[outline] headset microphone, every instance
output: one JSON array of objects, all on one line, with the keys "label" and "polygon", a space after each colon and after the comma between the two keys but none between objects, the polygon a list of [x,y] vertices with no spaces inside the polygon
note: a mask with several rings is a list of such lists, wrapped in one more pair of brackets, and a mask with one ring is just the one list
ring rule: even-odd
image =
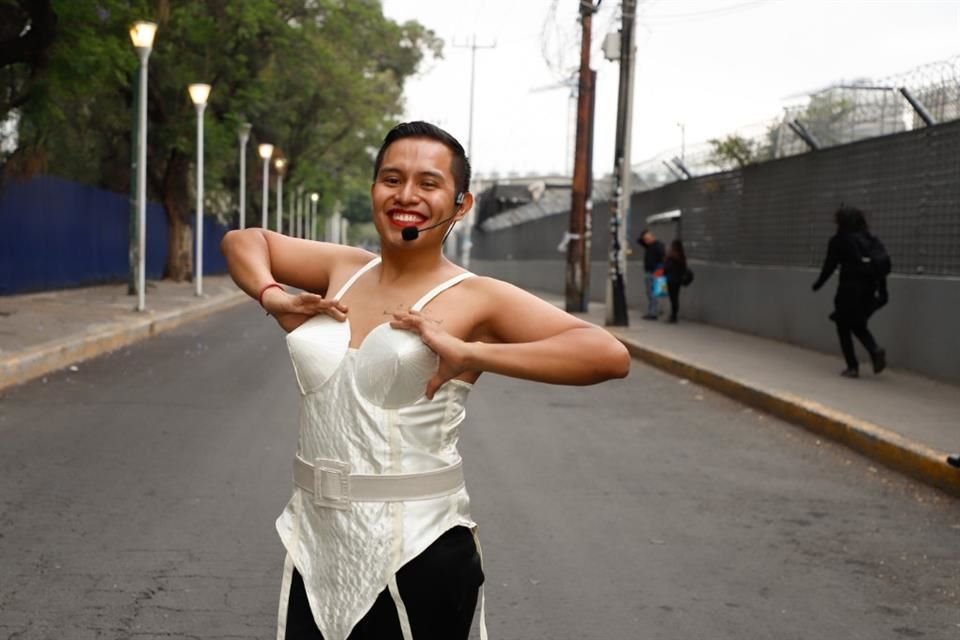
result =
[{"label": "headset microphone", "polygon": [[[455,218],[457,214],[455,214],[432,225],[423,228],[419,228],[415,226],[404,227],[401,231],[401,235],[404,241],[410,241],[416,240],[421,232],[429,230],[438,227]],[[456,197],[455,202],[458,205],[462,204],[464,197],[464,192],[459,192]]]},{"label": "headset microphone", "polygon": [[401,231],[402,238],[406,241],[412,241],[418,238],[418,237],[421,232],[429,230],[442,225],[456,217],[456,214],[438,222],[438,223],[423,228],[419,228],[415,226],[404,227]]}]

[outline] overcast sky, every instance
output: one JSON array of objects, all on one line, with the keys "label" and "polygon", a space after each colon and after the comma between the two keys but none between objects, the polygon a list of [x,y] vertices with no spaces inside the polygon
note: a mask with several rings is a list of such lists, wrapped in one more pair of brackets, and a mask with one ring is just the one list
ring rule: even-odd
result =
[{"label": "overcast sky", "polygon": [[[681,144],[681,122],[688,145],[776,118],[786,104],[797,103],[798,95],[841,81],[867,77],[879,79],[960,54],[960,0],[641,0],[638,15],[632,162],[637,163]],[[578,65],[579,29],[576,0],[383,0],[385,14],[400,21],[415,19],[435,31],[445,42],[443,59],[426,61],[420,74],[406,84],[407,119],[425,119],[445,127],[467,146],[469,136],[471,41],[494,48],[477,49],[472,156],[476,172],[560,173],[570,166],[572,102],[568,88],[543,89],[557,84]],[[593,68],[598,72],[594,158],[595,172],[608,173],[612,170],[617,91],[617,63],[605,61],[599,46],[604,34],[619,28],[619,1],[604,0],[594,22]]]}]

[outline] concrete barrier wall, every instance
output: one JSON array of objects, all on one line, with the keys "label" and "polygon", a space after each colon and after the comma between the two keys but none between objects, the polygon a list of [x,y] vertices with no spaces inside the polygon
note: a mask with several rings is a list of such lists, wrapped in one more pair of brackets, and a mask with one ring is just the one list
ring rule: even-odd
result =
[{"label": "concrete barrier wall", "polygon": [[[688,319],[785,342],[837,355],[839,369],[842,363],[834,324],[827,317],[832,309],[836,275],[816,294],[809,289],[818,272],[813,269],[774,267],[741,266],[691,261],[696,281],[682,291],[680,319]],[[871,329],[879,342],[886,348],[890,365],[954,383],[960,382],[960,278],[892,275],[889,280],[890,303],[871,319]],[[470,270],[505,280],[529,289],[563,295],[566,266],[562,256],[555,260],[472,260]],[[631,307],[644,306],[643,275],[639,265],[631,263],[628,273],[627,296]],[[591,300],[604,301],[606,287],[607,266],[605,262],[593,262],[591,269]],[[670,303],[663,299],[664,310]],[[634,314],[630,321],[640,321]]]}]

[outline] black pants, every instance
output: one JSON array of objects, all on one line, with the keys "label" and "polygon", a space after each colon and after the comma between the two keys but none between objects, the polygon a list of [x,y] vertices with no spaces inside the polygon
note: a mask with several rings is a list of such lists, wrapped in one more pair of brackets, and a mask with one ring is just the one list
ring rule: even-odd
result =
[{"label": "black pants", "polygon": [[834,311],[830,317],[836,324],[839,339],[844,358],[849,369],[858,369],[858,363],[851,335],[855,335],[871,355],[877,353],[878,345],[867,327],[868,318],[886,301],[886,285],[880,286],[883,302],[878,301],[876,283],[859,279],[844,279],[842,273],[834,300]]},{"label": "black pants", "polygon": [[681,286],[679,279],[673,280],[667,278],[667,284],[668,292],[671,308],[670,318],[673,322],[677,320],[679,309],[679,298]]},{"label": "black pants", "polygon": [[[399,591],[408,615],[414,640],[466,640],[469,634],[480,587],[484,579],[480,557],[471,531],[464,527],[456,527],[446,532],[418,556],[401,568],[396,575]],[[372,607],[351,632],[348,640],[402,640],[397,611],[389,591],[384,588]],[[285,640],[323,640],[312,616],[301,576],[294,569],[289,598]]]},{"label": "black pants", "polygon": [[849,369],[858,369],[859,364],[856,355],[852,338],[854,334],[872,356],[877,350],[878,346],[873,336],[867,327],[866,320],[852,322],[848,321],[838,320],[836,323],[838,335],[844,358]]}]

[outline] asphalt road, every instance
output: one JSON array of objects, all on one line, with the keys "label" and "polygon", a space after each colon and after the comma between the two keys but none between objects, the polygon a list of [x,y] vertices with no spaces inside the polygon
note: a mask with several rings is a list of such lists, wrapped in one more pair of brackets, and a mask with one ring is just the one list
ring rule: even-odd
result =
[{"label": "asphalt road", "polygon": [[[561,388],[484,376],[470,399],[461,447],[485,555],[488,625],[493,639],[655,639],[960,638],[960,502],[902,478],[807,433],[636,363],[630,378],[591,388]],[[272,526],[288,496],[290,460],[296,438],[297,393],[280,332],[252,306],[246,306],[0,394],[0,639],[272,638],[283,553]]]}]

